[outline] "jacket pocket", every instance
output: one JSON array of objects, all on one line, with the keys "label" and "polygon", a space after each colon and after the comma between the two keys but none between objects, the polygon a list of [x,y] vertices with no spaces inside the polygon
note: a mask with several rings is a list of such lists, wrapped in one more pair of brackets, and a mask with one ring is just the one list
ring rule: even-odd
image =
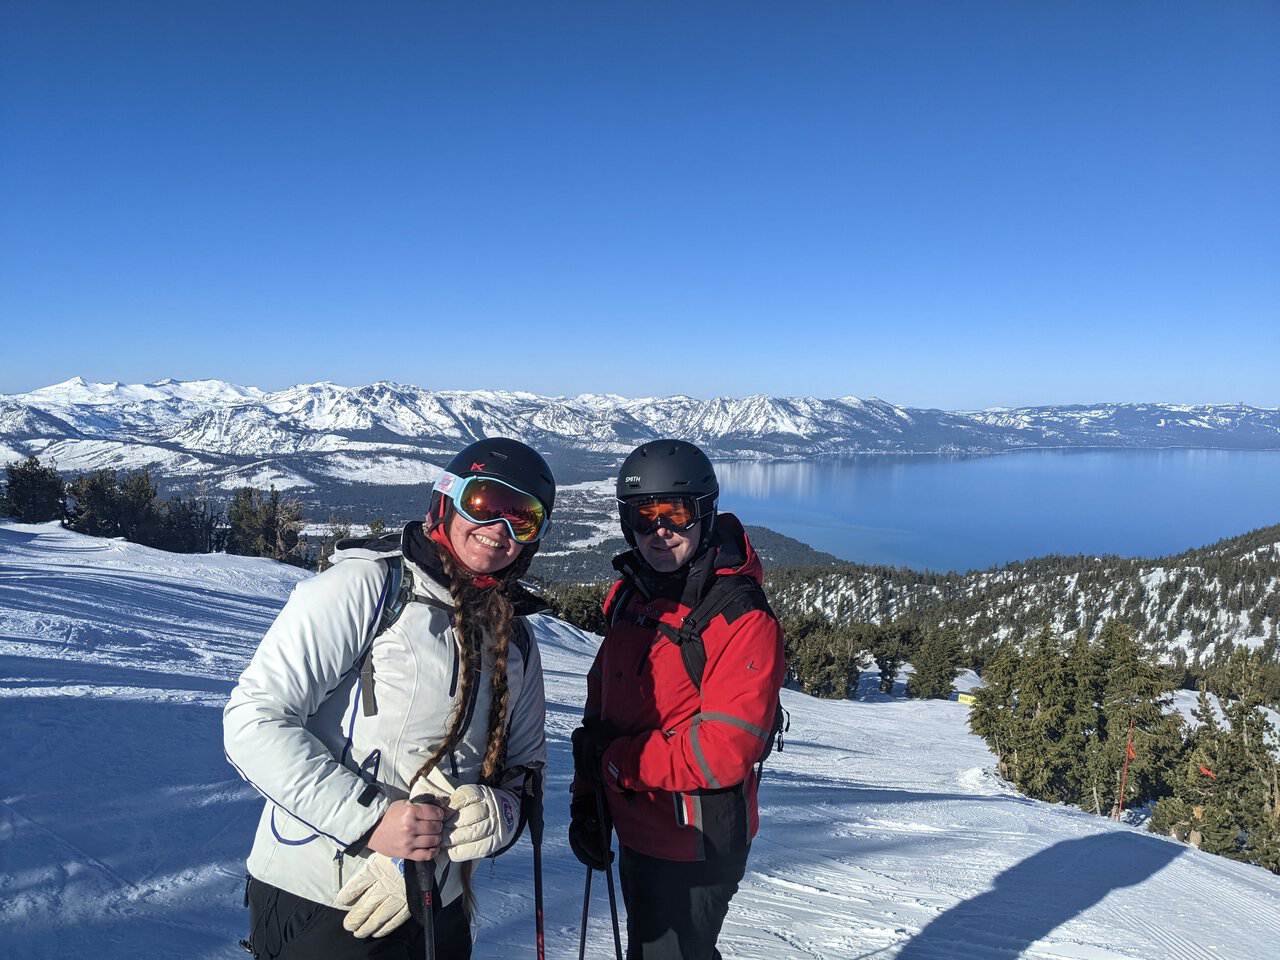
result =
[{"label": "jacket pocket", "polygon": [[326,909],[323,905],[294,895],[251,877],[248,884],[247,894],[250,912],[250,931],[249,944],[256,960],[274,960],[282,954],[288,944],[303,934]]}]

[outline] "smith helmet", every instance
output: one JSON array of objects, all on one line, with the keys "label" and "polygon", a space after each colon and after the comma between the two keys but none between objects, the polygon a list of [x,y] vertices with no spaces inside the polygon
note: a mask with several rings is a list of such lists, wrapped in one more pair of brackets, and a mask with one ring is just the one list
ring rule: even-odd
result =
[{"label": "smith helmet", "polygon": [[708,546],[714,526],[719,492],[718,480],[711,462],[699,448],[685,441],[665,439],[648,442],[634,450],[623,462],[617,479],[616,494],[623,533],[629,544],[635,546],[635,533],[647,533],[663,525],[676,530],[688,530],[696,523],[701,525],[700,551]]}]

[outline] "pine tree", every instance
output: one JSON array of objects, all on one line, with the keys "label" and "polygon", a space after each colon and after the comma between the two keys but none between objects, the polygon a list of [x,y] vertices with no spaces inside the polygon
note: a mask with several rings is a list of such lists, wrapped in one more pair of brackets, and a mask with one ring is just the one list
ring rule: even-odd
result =
[{"label": "pine tree", "polygon": [[121,536],[117,474],[114,469],[102,469],[81,475],[69,485],[68,491],[71,502],[67,524],[72,530],[92,536],[109,537]]},{"label": "pine tree", "polygon": [[66,484],[54,468],[43,466],[37,457],[32,456],[23,461],[10,463],[5,467],[6,485],[4,496],[0,500],[0,515],[6,515],[24,523],[34,523],[63,519],[66,514]]},{"label": "pine tree", "polygon": [[1033,796],[1054,801],[1071,800],[1071,769],[1076,759],[1064,743],[1074,692],[1067,671],[1067,664],[1056,640],[1046,626],[1039,634],[1029,654],[1022,659],[1017,675],[1018,699],[1014,712],[1016,728],[1024,746],[1019,752],[1019,761],[1014,770],[1015,784]]},{"label": "pine tree", "polygon": [[117,483],[114,508],[119,534],[129,541],[150,546],[162,547],[162,520],[157,501],[158,491],[148,471],[144,469],[125,474]]},{"label": "pine tree", "polygon": [[261,556],[266,554],[267,543],[263,528],[263,505],[261,492],[255,488],[245,487],[234,491],[227,513],[229,527],[225,552],[236,555]]},{"label": "pine tree", "polygon": [[1067,669],[1072,680],[1073,692],[1070,713],[1065,725],[1064,746],[1076,756],[1070,773],[1072,801],[1100,816],[1104,811],[1104,798],[1108,793],[1109,774],[1102,745],[1106,730],[1106,719],[1102,707],[1105,694],[1106,679],[1099,654],[1084,631],[1077,631],[1067,656]]},{"label": "pine tree", "polygon": [[959,644],[954,634],[940,629],[932,629],[926,633],[912,662],[914,670],[907,687],[907,695],[915,698],[948,699],[951,695],[960,657]]},{"label": "pine tree", "polygon": [[187,498],[175,497],[161,503],[161,548],[184,553],[214,553],[222,548],[225,534],[222,528],[223,515],[220,510],[209,501],[198,497]]},{"label": "pine tree", "polygon": [[969,717],[970,730],[985,740],[996,755],[1000,774],[1010,779],[1010,759],[1016,754],[1013,713],[1017,698],[1016,678],[1020,659],[1015,647],[1006,640],[997,647],[985,665],[981,675],[983,686],[976,690]]},{"label": "pine tree", "polygon": [[[1156,799],[1167,791],[1170,768],[1180,754],[1183,740],[1180,718],[1166,712],[1171,685],[1167,676],[1143,650],[1128,626],[1116,620],[1105,623],[1097,641],[1101,672],[1106,677],[1102,703],[1105,727],[1098,763],[1111,771],[1111,811],[1114,816],[1122,805],[1126,807]],[[1132,735],[1133,754],[1125,777],[1125,759]]]},{"label": "pine tree", "polygon": [[900,620],[883,626],[878,631],[872,653],[880,674],[879,687],[880,693],[892,693],[898,673],[902,666],[912,655],[918,640],[918,633],[915,627],[907,621]]},{"label": "pine tree", "polygon": [[229,527],[226,546],[227,553],[255,556],[261,556],[299,565],[306,565],[301,549],[302,509],[299,501],[283,498],[273,486],[265,497],[259,489],[245,487],[235,491],[227,513]]}]

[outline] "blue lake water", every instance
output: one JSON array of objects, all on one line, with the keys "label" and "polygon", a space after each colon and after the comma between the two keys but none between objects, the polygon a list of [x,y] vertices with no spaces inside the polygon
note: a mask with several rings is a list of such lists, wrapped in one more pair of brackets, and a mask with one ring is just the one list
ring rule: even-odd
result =
[{"label": "blue lake water", "polygon": [[718,463],[722,508],[736,513],[747,523],[764,525],[847,560],[941,570],[979,568],[1050,553],[1158,556],[1177,552],[1280,521],[1280,452],[1189,450],[1131,451],[1035,451],[984,457],[867,456],[798,463]]}]

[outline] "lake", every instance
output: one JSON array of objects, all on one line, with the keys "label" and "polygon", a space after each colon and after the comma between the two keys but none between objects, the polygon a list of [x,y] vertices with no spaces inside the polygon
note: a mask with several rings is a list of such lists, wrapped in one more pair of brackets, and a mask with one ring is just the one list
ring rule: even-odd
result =
[{"label": "lake", "polygon": [[867,456],[794,463],[724,462],[716,465],[722,488],[721,508],[737,513],[745,522],[769,527],[846,560],[940,570],[979,568],[1051,553],[1159,556],[1177,552],[1280,521],[1280,452],[1195,450],[1089,451],[1031,451],[983,457]]}]

